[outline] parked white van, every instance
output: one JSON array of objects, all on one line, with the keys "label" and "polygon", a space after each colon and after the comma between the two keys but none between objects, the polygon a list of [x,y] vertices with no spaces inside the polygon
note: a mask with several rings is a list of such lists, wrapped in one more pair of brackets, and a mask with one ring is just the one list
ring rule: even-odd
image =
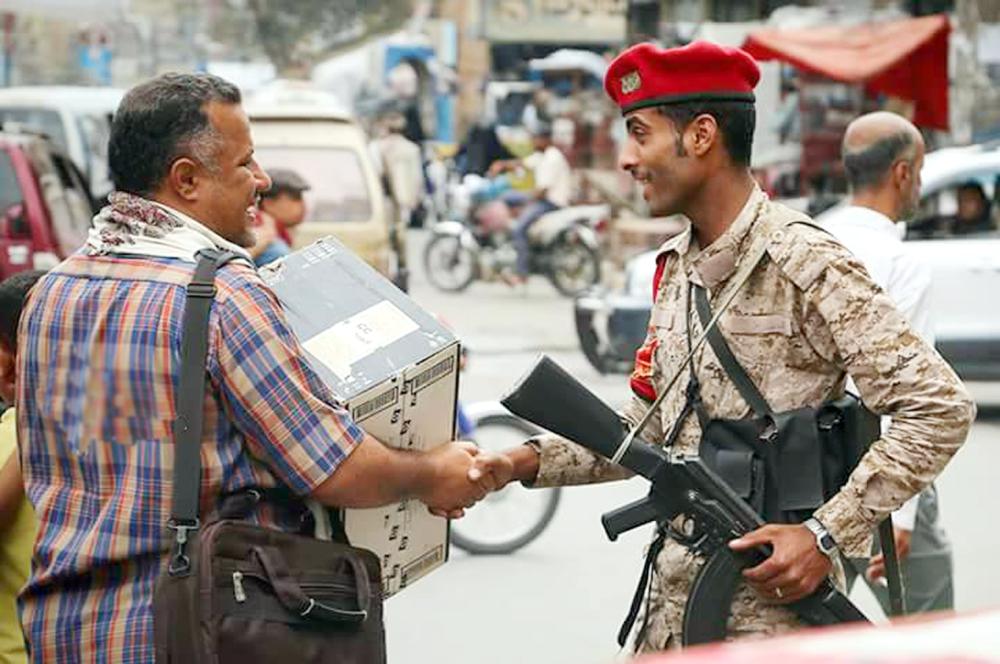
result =
[{"label": "parked white van", "polygon": [[104,198],[112,190],[107,153],[111,119],[124,93],[121,89],[105,87],[61,86],[26,86],[20,87],[0,88],[0,123],[14,123],[46,134],[52,142],[70,157],[86,178],[92,196],[96,199]]}]

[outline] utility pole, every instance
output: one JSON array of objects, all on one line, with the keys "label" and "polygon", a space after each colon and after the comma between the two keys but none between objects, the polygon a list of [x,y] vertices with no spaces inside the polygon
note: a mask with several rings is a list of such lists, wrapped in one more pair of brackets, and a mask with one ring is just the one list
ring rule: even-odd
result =
[{"label": "utility pole", "polygon": [[626,41],[629,46],[645,41],[654,41],[659,39],[659,27],[661,12],[661,5],[660,0],[628,0],[626,16]]}]

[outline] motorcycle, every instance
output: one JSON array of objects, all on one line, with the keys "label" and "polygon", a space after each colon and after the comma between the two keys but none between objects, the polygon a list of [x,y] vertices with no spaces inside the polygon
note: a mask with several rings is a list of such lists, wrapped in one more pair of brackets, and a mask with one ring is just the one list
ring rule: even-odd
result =
[{"label": "motorcycle", "polygon": [[[440,290],[459,293],[476,280],[491,281],[501,280],[516,271],[516,253],[510,236],[518,209],[525,201],[497,198],[504,186],[485,181],[475,183],[481,190],[471,195],[474,201],[466,205],[468,211],[459,217],[465,221],[448,220],[436,223],[424,253],[424,265],[429,281]],[[604,205],[569,206],[546,214],[532,225],[528,233],[530,249],[529,260],[529,273],[545,275],[562,295],[574,297],[601,281],[601,261],[597,231],[609,214],[609,207]]]},{"label": "motorcycle", "polygon": [[[561,489],[527,489],[515,481],[502,490],[488,495],[462,518],[451,523],[451,543],[470,554],[509,554],[532,542],[546,529],[553,518],[560,502]],[[463,407],[460,403],[459,426],[460,437],[473,441],[484,450],[499,452],[510,448],[541,432],[539,428],[512,414],[497,402],[479,402]]]}]

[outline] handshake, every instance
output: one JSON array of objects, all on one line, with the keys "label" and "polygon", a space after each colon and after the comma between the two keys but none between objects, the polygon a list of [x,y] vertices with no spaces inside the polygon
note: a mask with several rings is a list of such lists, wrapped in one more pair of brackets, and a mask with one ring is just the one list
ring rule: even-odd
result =
[{"label": "handshake", "polygon": [[465,511],[491,492],[500,490],[514,478],[514,464],[509,455],[483,451],[470,441],[456,441],[441,445],[428,451],[424,457],[429,470],[428,479],[417,493],[417,497],[426,505],[431,513],[437,516],[454,519],[464,516]]}]

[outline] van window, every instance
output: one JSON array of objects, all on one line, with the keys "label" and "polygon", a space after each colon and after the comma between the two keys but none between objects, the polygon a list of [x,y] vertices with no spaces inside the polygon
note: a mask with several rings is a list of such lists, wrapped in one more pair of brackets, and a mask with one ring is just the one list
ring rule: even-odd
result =
[{"label": "van window", "polygon": [[30,129],[45,133],[59,147],[64,151],[68,151],[67,137],[59,113],[55,111],[38,108],[0,108],[0,123],[11,121],[21,124]]},{"label": "van window", "polygon": [[106,161],[108,157],[108,147],[110,136],[110,127],[108,122],[105,118],[98,115],[80,115],[77,119],[81,134],[84,138],[84,144],[89,157],[88,162],[93,160],[100,161]]},{"label": "van window", "polygon": [[92,210],[86,187],[72,163],[65,157],[53,154],[52,161],[64,192],[65,205],[69,213],[65,215],[54,215],[53,228],[62,255],[68,255],[83,245],[86,241],[92,216]]},{"label": "van window", "polygon": [[373,213],[368,179],[356,151],[341,148],[257,147],[255,156],[265,171],[271,168],[285,168],[297,171],[310,185],[311,189],[304,193],[307,209],[306,222],[358,222],[368,221]]}]

